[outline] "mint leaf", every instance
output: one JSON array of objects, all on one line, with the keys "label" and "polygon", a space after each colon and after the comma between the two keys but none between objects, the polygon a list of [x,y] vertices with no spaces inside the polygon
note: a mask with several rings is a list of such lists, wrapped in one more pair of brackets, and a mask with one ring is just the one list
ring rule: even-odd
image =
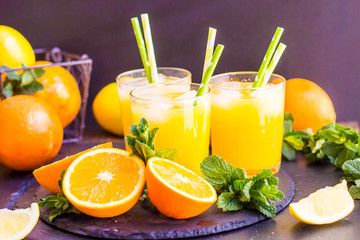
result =
[{"label": "mint leaf", "polygon": [[294,135],[287,135],[289,136],[284,136],[284,140],[293,148],[298,151],[302,150],[305,144],[302,140],[301,137]]},{"label": "mint leaf", "polygon": [[45,73],[46,71],[44,69],[40,68],[35,68],[37,69],[33,69],[33,72],[32,70],[34,78],[38,78],[42,77]]},{"label": "mint leaf", "polygon": [[250,201],[251,197],[250,194],[250,190],[253,185],[253,181],[248,179],[243,179],[245,180],[236,180],[233,185],[235,189],[241,193],[241,199],[239,199],[243,202],[247,202]]},{"label": "mint leaf", "polygon": [[153,151],[155,148],[154,143],[156,134],[159,129],[160,128],[155,128],[151,130],[150,129],[148,136],[148,140],[147,144]]},{"label": "mint leaf", "polygon": [[350,176],[354,178],[355,179],[360,179],[360,158],[356,158],[358,159],[350,160],[346,161],[342,166],[342,168],[345,174]]},{"label": "mint leaf", "polygon": [[356,186],[354,185],[349,188],[349,192],[353,199],[360,199],[360,186]]},{"label": "mint leaf", "polygon": [[172,148],[162,148],[160,149],[156,149],[155,151],[155,155],[158,157],[164,158],[170,160],[174,160],[178,152],[178,149]]},{"label": "mint leaf", "polygon": [[292,161],[296,159],[296,150],[289,145],[286,141],[283,141],[282,148],[282,154],[288,161]]},{"label": "mint leaf", "polygon": [[130,130],[134,137],[130,136],[125,136],[126,142],[134,154],[141,158],[146,164],[148,159],[156,156],[172,160],[176,157],[178,150],[172,148],[164,149],[159,149],[155,150],[154,142],[158,128],[149,129],[149,124],[147,120],[141,117],[139,125],[131,125]]},{"label": "mint leaf", "polygon": [[41,198],[39,204],[40,207],[44,207],[49,208],[49,221],[52,222],[54,218],[55,218],[60,215],[66,213],[73,213],[80,214],[81,212],[72,205],[67,199],[64,194],[57,193],[59,194],[55,195],[51,195],[45,198]]},{"label": "mint leaf", "polygon": [[264,169],[262,170],[261,171],[261,172],[252,177],[251,180],[253,180],[255,182],[260,180],[267,179],[271,177],[272,177],[272,173],[271,169]]},{"label": "mint leaf", "polygon": [[13,96],[13,94],[14,94],[12,85],[10,81],[6,81],[4,82],[3,95],[7,98]]},{"label": "mint leaf", "polygon": [[292,127],[294,120],[293,115],[289,113],[285,113],[284,120],[284,132],[283,137],[282,154],[287,161],[291,161],[295,160],[296,156],[296,150],[300,151],[304,150],[305,146],[307,145],[313,134],[312,133],[311,129],[308,129],[304,131],[297,130],[293,130]]},{"label": "mint leaf", "polygon": [[217,190],[218,196],[217,206],[225,211],[236,211],[242,209],[243,207],[257,210],[269,217],[274,217],[276,213],[276,206],[269,200],[280,201],[284,198],[284,194],[277,189],[278,185],[278,178],[272,176],[272,171],[269,169],[265,169],[253,177],[247,178],[245,170],[235,168],[223,159],[215,155],[213,155],[204,159],[201,165],[201,171],[207,181]]},{"label": "mint leaf", "polygon": [[147,145],[146,144],[141,142],[133,137],[129,136],[126,136],[125,139],[128,145],[134,154],[141,158],[145,163],[146,164],[148,159],[155,156],[155,152]]},{"label": "mint leaf", "polygon": [[247,203],[245,205],[246,208],[258,210],[259,211],[266,216],[272,218],[276,216],[276,208],[274,204],[267,200],[261,201],[258,200],[253,202]]},{"label": "mint leaf", "polygon": [[285,113],[284,118],[284,135],[291,132],[292,131],[292,127],[294,120],[293,115],[290,113]]},{"label": "mint leaf", "polygon": [[7,72],[6,75],[7,78],[13,80],[21,80],[21,75],[15,72]]},{"label": "mint leaf", "polygon": [[336,159],[340,152],[344,149],[344,145],[342,144],[337,144],[333,142],[328,142],[323,143],[321,147],[321,149],[326,156],[332,161],[330,162],[335,162]]},{"label": "mint leaf", "polygon": [[216,155],[211,156],[207,157],[201,162],[200,169],[205,178],[217,191],[221,191],[230,186],[236,180],[240,180],[246,178],[246,174],[244,170],[239,169],[235,169],[232,165],[228,163],[220,157]]},{"label": "mint leaf", "polygon": [[21,82],[21,86],[26,86],[31,84],[34,80],[34,78],[32,74],[31,75],[31,71],[27,70],[25,70],[22,75]]},{"label": "mint leaf", "polygon": [[28,85],[23,87],[26,93],[28,94],[32,94],[39,91],[43,90],[44,88],[43,84],[38,81],[33,81],[32,83]]},{"label": "mint leaf", "polygon": [[217,207],[222,209],[224,211],[237,211],[242,209],[243,208],[243,204],[236,198],[238,198],[236,194],[234,193],[226,192],[224,192],[219,195],[217,203]]},{"label": "mint leaf", "polygon": [[341,170],[343,163],[350,159],[354,159],[356,155],[356,152],[354,152],[346,148],[344,148],[338,155],[334,163],[335,167]]},{"label": "mint leaf", "polygon": [[277,186],[278,184],[278,178],[274,176],[272,176],[267,179],[269,185],[272,186]]}]

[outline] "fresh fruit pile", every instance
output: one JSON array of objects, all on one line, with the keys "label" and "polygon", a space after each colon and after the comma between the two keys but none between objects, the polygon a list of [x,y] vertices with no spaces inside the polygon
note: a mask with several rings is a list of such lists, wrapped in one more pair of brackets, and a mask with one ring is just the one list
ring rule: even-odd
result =
[{"label": "fresh fruit pile", "polygon": [[131,209],[139,199],[143,201],[150,201],[158,211],[169,217],[183,219],[194,217],[204,212],[217,201],[217,206],[225,211],[237,211],[245,208],[257,210],[269,217],[275,217],[276,209],[274,203],[270,201],[281,201],[285,195],[277,189],[278,179],[272,175],[271,170],[268,169],[249,179],[244,170],[235,168],[215,155],[204,160],[201,166],[205,179],[182,166],[170,160],[176,156],[177,150],[171,148],[167,149],[155,149],[154,140],[158,129],[149,129],[149,124],[145,119],[141,119],[139,125],[131,125],[131,132],[135,137],[127,136],[126,140],[133,152],[132,153],[112,147],[111,143],[102,144],[62,160],[37,169],[33,173],[39,184],[56,195],[51,195],[41,200],[39,206],[50,208],[49,221],[64,213],[84,213],[91,216],[104,218],[117,216]]},{"label": "fresh fruit pile", "polygon": [[[3,83],[3,89],[0,95],[5,99],[0,102],[0,136],[2,144],[0,150],[0,163],[1,163],[15,170],[24,171],[29,171],[49,163],[57,154],[60,149],[63,138],[63,128],[70,124],[75,118],[80,111],[81,99],[81,95],[76,81],[72,75],[63,67],[55,66],[57,67],[47,67],[21,71],[10,71],[2,74],[1,79]],[[34,52],[30,44],[21,33],[11,27],[0,25],[0,68],[5,69],[49,65],[53,63],[42,61],[36,61]]]}]

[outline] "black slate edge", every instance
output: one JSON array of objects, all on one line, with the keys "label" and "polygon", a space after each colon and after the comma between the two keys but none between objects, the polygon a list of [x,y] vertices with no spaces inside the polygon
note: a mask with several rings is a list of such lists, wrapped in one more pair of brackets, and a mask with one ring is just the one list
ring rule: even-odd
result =
[{"label": "black slate edge", "polygon": [[[130,229],[124,229],[120,230],[111,226],[106,226],[107,224],[102,225],[102,229],[91,224],[96,223],[89,216],[89,224],[85,226],[77,226],[75,230],[69,221],[67,216],[60,217],[54,222],[50,223],[48,220],[48,211],[42,208],[40,216],[43,221],[50,225],[69,232],[82,235],[100,238],[117,239],[166,239],[187,238],[196,237],[229,231],[241,228],[267,219],[267,217],[253,210],[243,210],[244,214],[247,215],[246,219],[243,219],[205,227],[192,229],[188,231],[171,230],[165,231],[151,231],[146,232],[139,229],[135,232]],[[279,173],[282,175],[282,181],[286,181],[287,188],[284,193],[286,197],[283,201],[276,203],[277,213],[281,211],[290,203],[294,196],[295,190],[295,186],[293,181],[289,175],[281,169]],[[72,217],[77,217],[80,215],[73,215]]]},{"label": "black slate edge", "polygon": [[32,173],[25,177],[25,181],[24,179],[19,186],[18,191],[11,193],[10,197],[10,201],[5,204],[4,207],[4,208],[13,209],[16,203],[19,199],[26,191],[35,179],[32,174]]}]

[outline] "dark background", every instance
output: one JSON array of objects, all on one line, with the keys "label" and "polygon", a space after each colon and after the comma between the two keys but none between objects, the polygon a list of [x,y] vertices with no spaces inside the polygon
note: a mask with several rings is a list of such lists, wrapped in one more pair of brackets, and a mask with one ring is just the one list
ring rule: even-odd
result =
[{"label": "dark background", "polygon": [[108,83],[113,82],[118,74],[125,71],[142,67],[141,62],[131,24],[130,18],[145,12],[149,13],[158,66],[171,66],[184,68],[193,72],[193,82],[199,82],[203,65],[208,29],[209,25],[218,29],[216,42],[224,44],[225,49],[215,73],[244,70],[257,70],[277,26],[283,26],[285,30],[281,41],[286,44],[287,48],[275,72],[282,75],[287,79],[297,77],[310,79],[320,85],[332,98],[339,121],[360,119],[359,105],[360,67],[360,30],[360,1],[356,0],[247,0],[191,1],[187,0],[109,1],[102,0],[36,1],[2,0],[0,6],[0,24],[11,26],[18,30],[27,38],[34,48],[50,48],[57,46],[66,51],[80,54],[86,53],[94,60],[87,115],[87,128],[99,128],[93,117],[91,108],[92,102],[97,92]]}]

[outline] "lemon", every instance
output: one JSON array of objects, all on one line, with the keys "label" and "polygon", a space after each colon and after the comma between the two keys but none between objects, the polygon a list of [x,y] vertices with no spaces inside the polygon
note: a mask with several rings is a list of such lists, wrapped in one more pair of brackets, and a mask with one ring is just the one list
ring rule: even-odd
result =
[{"label": "lemon", "polygon": [[22,34],[13,28],[4,25],[0,25],[0,53],[1,51],[0,60],[0,66],[5,65],[11,68],[16,68],[21,67],[21,63],[28,65],[35,63],[35,55],[33,50],[30,44]]},{"label": "lemon", "polygon": [[5,240],[16,240],[25,238],[32,230],[35,226],[38,221],[39,217],[39,207],[37,203],[32,203],[30,208],[24,209],[11,210],[7,209],[0,209],[0,239]]},{"label": "lemon", "polygon": [[300,221],[305,223],[319,225],[323,224],[327,224],[335,222],[345,217],[353,211],[354,207],[354,202],[348,190],[346,181],[344,180],[339,184],[338,184],[333,187],[326,187],[318,190],[307,197],[303,199],[296,203],[291,203],[289,209],[292,216],[296,218]]},{"label": "lemon", "polygon": [[118,95],[116,82],[109,84],[102,88],[95,98],[93,104],[93,113],[98,124],[105,130],[117,135],[123,135],[122,117],[120,110],[120,101]]}]

